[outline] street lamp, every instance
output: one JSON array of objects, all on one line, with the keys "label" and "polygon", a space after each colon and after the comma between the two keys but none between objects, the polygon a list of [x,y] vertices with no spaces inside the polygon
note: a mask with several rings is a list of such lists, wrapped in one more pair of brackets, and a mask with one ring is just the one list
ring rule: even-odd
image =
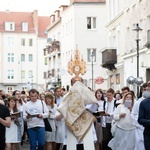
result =
[{"label": "street lamp", "polygon": [[[132,30],[135,31],[136,31],[137,35],[136,38],[135,42],[136,40],[137,48],[137,79],[139,76],[139,40],[140,42],[139,35],[139,31],[143,30],[139,27],[139,24],[136,24],[136,28]],[[137,98],[139,95],[139,86],[137,86]]]},{"label": "street lamp", "polygon": [[93,63],[95,59],[95,57],[93,53],[93,52],[92,50],[90,57],[91,64],[92,66],[91,65],[92,69],[92,91],[93,89]]}]

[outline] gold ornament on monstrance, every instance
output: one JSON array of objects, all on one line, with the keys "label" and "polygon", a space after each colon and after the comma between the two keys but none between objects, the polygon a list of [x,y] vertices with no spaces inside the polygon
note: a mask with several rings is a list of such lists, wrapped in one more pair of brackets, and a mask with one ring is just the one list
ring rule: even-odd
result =
[{"label": "gold ornament on monstrance", "polygon": [[82,57],[80,60],[79,51],[77,50],[75,50],[73,59],[71,56],[71,59],[68,63],[68,73],[72,75],[75,74],[77,76],[79,76],[79,74],[84,75],[86,72],[86,63],[83,59]]}]

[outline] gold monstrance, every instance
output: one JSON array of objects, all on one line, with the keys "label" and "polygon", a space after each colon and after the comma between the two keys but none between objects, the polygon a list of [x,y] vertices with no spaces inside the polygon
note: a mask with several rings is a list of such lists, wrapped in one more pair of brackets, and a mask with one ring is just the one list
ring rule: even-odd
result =
[{"label": "gold monstrance", "polygon": [[74,53],[74,57],[73,60],[71,55],[71,59],[68,63],[68,73],[72,75],[73,75],[73,73],[77,76],[79,76],[80,72],[83,76],[86,72],[86,63],[83,59],[83,56],[80,60],[79,51],[77,50],[76,49]]}]

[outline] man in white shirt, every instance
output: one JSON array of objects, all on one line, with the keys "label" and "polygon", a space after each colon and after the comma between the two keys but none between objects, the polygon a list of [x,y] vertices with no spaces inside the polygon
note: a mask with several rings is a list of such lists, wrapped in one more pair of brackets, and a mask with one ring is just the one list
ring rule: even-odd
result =
[{"label": "man in white shirt", "polygon": [[107,98],[106,96],[107,100],[104,103],[104,107],[105,113],[103,115],[102,127],[103,131],[103,139],[102,146],[104,150],[110,150],[112,149],[107,146],[109,142],[112,138],[111,129],[111,124],[113,119],[113,115],[115,108],[115,104],[114,100],[115,101],[114,97],[115,91],[111,88],[107,90]]},{"label": "man in white shirt", "polygon": [[[121,90],[122,91],[121,96],[122,94],[122,98],[126,93],[130,92],[130,88],[128,86],[124,86]],[[118,100],[116,102],[117,106],[118,105],[122,103],[122,99]]]},{"label": "man in white shirt", "polygon": [[[29,92],[30,100],[29,102],[25,104],[23,112],[23,117],[26,122],[27,120],[27,125],[29,137],[30,143],[30,150],[36,150],[37,147],[38,149],[39,150],[44,150],[45,138],[45,127],[43,119],[48,117],[49,113],[48,109],[44,101],[37,99],[38,95],[38,91],[35,89],[31,89]],[[42,104],[43,102],[43,106]]]}]

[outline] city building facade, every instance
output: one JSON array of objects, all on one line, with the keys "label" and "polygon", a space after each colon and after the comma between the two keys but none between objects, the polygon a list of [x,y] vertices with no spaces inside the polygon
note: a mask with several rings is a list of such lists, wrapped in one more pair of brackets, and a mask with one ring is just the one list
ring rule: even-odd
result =
[{"label": "city building facade", "polygon": [[[70,81],[73,75],[70,75],[67,70],[68,68],[68,62],[73,58],[74,52],[75,50],[79,50],[80,56],[86,62],[87,66],[87,72],[83,75],[81,75],[86,85],[92,88],[93,86],[93,90],[100,88],[105,89],[107,89],[107,82],[106,69],[102,68],[101,63],[102,56],[101,53],[101,49],[106,46],[107,41],[106,30],[105,25],[107,20],[106,5],[105,1],[103,0],[71,0],[69,6],[61,6],[60,9],[60,20],[58,24],[54,23],[54,26],[52,24],[51,26],[56,27],[49,30],[48,31],[48,38],[51,38],[52,40],[59,41],[56,35],[59,35],[60,43],[60,59],[61,61],[58,60],[60,63],[61,68],[59,70],[59,75],[61,78],[61,83],[62,87],[64,87],[68,90],[70,86]],[[95,83],[95,79],[99,77],[102,77],[104,83],[98,84]],[[55,31],[54,30],[58,33],[57,34],[51,33]],[[56,30],[57,27],[57,32]],[[93,73],[92,71],[93,68]]]},{"label": "city building facade", "polygon": [[4,12],[0,12],[0,66],[1,70],[0,71],[0,89],[2,89],[8,92],[9,92],[13,91],[17,89],[22,90],[28,90],[32,88],[36,88],[41,91],[44,90],[44,85],[45,81],[43,77],[43,73],[46,66],[44,63],[43,50],[44,45],[45,47],[46,41],[46,37],[47,37],[45,29],[49,24],[49,17],[46,17],[38,16],[38,11],[36,10],[33,12],[9,12],[11,11]]},{"label": "city building facade", "polygon": [[[139,31],[139,77],[142,77],[144,82],[149,81],[150,79],[150,64],[148,60],[150,56],[149,44],[150,38],[150,31],[149,33],[150,25],[150,14],[148,10],[150,6],[150,5],[147,0],[125,0],[127,1],[119,0],[109,0],[106,2],[108,13],[108,21],[106,25],[107,30],[108,48],[104,49],[105,50],[111,50],[111,51],[115,50],[115,52],[113,60],[115,60],[110,64],[114,67],[113,68],[109,67],[108,66],[107,62],[102,63],[105,68],[107,68],[107,73],[109,77],[109,79],[108,86],[112,87],[117,90],[120,90],[122,86],[128,85],[127,80],[129,76],[133,76],[135,79],[137,76],[137,54],[136,31],[132,30],[136,28],[137,24],[139,24],[139,27],[143,29],[144,30]],[[132,89],[136,90],[136,85],[131,85]],[[102,52],[103,58],[105,57],[104,52],[103,50]]]}]

